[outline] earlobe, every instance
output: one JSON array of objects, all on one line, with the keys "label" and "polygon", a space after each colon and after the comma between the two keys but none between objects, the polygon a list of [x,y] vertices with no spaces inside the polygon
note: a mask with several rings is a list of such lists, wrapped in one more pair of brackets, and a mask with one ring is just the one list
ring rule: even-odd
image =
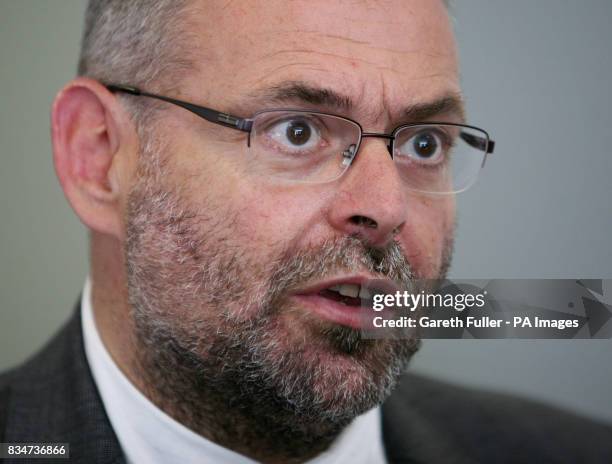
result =
[{"label": "earlobe", "polygon": [[129,117],[110,92],[98,82],[88,79],[80,78],[73,81],[60,91],[54,102],[51,118],[55,169],[61,185],[70,204],[83,223],[92,230],[122,238],[122,197],[127,186],[121,185],[116,178],[117,170],[127,168],[130,164],[125,158],[131,156],[132,148]]}]

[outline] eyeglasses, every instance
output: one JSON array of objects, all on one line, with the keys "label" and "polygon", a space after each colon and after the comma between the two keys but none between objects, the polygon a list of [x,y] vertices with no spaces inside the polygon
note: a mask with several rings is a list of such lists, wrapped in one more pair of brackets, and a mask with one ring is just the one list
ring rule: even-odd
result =
[{"label": "eyeglasses", "polygon": [[137,88],[112,84],[105,86],[112,92],[119,92],[156,99],[179,106],[213,123],[248,133],[247,143],[254,169],[266,176],[271,176],[296,182],[323,183],[336,180],[346,172],[357,156],[362,139],[374,137],[386,139],[389,152],[407,189],[418,192],[437,194],[449,194],[464,191],[475,182],[488,154],[493,153],[495,144],[484,129],[462,124],[432,122],[404,124],[397,127],[390,133],[378,133],[364,132],[360,124],[346,117],[316,111],[285,109],[261,110],[249,118],[242,118],[183,101],[142,91]]}]

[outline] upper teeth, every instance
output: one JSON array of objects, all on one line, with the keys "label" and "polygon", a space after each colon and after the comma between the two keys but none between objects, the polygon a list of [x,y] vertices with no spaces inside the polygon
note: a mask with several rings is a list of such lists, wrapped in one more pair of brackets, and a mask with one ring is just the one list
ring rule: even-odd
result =
[{"label": "upper teeth", "polygon": [[344,296],[352,297],[354,298],[359,297],[363,299],[367,299],[370,298],[371,294],[368,289],[357,284],[343,284],[339,285],[333,286],[328,289],[337,292]]}]

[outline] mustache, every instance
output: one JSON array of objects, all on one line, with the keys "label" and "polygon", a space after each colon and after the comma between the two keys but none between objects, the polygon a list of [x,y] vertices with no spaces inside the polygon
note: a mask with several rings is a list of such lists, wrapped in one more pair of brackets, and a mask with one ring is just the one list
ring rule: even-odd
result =
[{"label": "mustache", "polygon": [[335,272],[342,271],[352,272],[359,271],[364,271],[371,274],[373,278],[390,279],[404,286],[408,286],[415,278],[413,270],[400,245],[397,241],[389,242],[385,247],[374,247],[358,236],[348,236],[339,238],[327,240],[321,244],[296,250],[286,250],[281,257],[275,264],[275,269],[270,278],[268,287],[273,297],[277,297],[312,280],[323,279]]}]

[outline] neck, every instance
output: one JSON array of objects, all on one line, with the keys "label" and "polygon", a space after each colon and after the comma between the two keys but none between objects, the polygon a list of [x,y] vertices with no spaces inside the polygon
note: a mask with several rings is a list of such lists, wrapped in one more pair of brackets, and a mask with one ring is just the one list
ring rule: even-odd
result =
[{"label": "neck", "polygon": [[104,235],[92,232],[90,238],[90,260],[91,264],[90,275],[92,286],[92,305],[95,324],[104,345],[115,363],[132,382],[138,385],[134,380],[133,371],[129,366],[134,364],[133,354],[135,350],[134,327],[129,307],[126,274],[121,244],[117,239]]}]

